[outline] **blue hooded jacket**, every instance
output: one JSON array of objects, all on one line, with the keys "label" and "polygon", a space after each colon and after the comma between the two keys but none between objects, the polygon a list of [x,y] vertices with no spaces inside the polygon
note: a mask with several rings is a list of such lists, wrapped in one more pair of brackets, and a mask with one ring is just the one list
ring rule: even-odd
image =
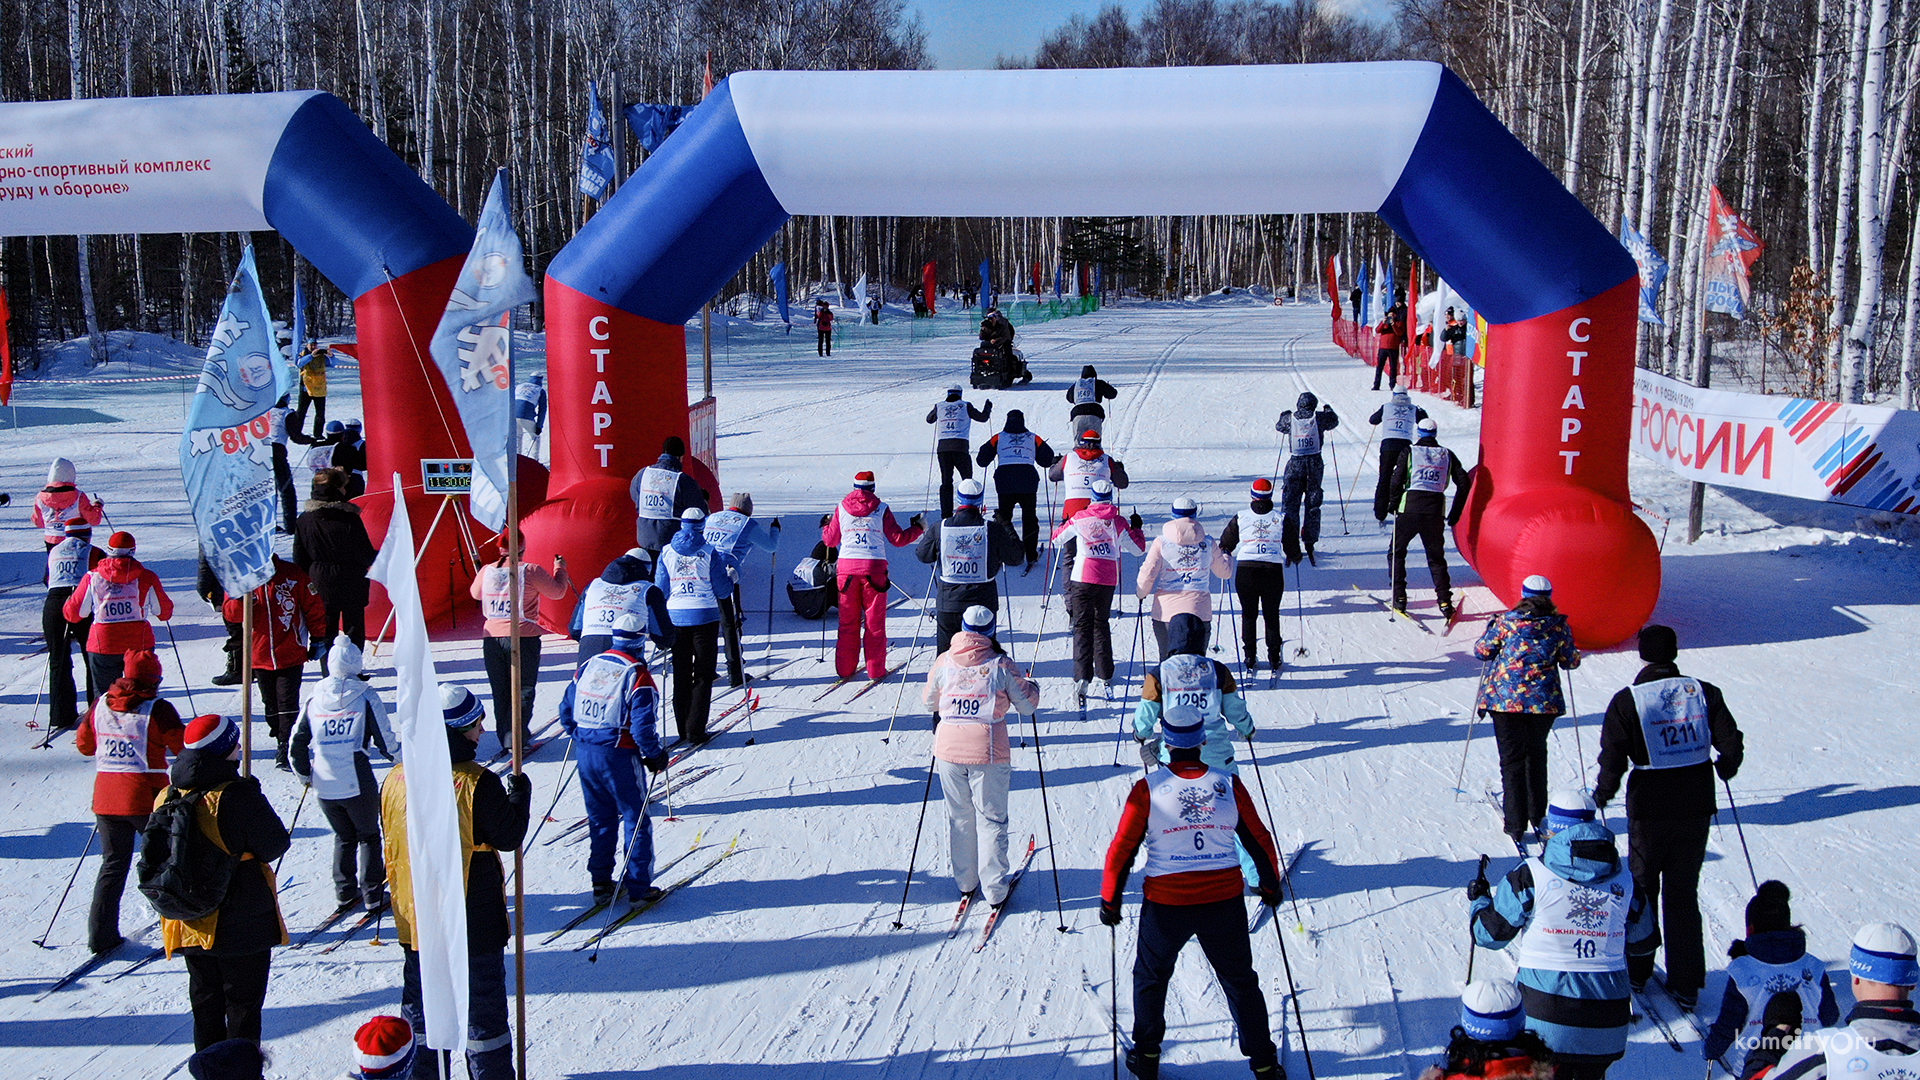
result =
[{"label": "blue hooded jacket", "polygon": [[680,530],[670,539],[669,548],[680,555],[697,555],[705,552],[708,564],[708,576],[715,602],[689,607],[676,607],[672,600],[672,584],[664,552],[656,568],[655,583],[668,598],[667,609],[673,625],[680,627],[698,626],[718,622],[722,616],[717,601],[718,597],[731,594],[732,584],[729,572],[736,564],[732,557],[716,550],[704,540],[704,521],[683,521]]}]

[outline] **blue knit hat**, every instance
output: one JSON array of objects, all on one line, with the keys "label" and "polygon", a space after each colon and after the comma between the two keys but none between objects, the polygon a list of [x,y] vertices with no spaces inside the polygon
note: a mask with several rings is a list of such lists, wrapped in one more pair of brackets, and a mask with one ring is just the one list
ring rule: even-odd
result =
[{"label": "blue knit hat", "polygon": [[1103,479],[1096,479],[1089,484],[1092,502],[1111,503],[1115,491],[1110,481]]},{"label": "blue knit hat", "polygon": [[1854,977],[1896,987],[1913,987],[1920,984],[1920,963],[1916,963],[1916,948],[1914,939],[1904,928],[1895,923],[1882,922],[1866,925],[1854,937],[1849,956],[1849,971]]},{"label": "blue knit hat", "polygon": [[1194,518],[1197,514],[1198,507],[1194,500],[1188,497],[1181,497],[1172,504],[1171,512],[1174,517]]},{"label": "blue knit hat", "polygon": [[1551,596],[1553,588],[1551,581],[1544,576],[1535,574],[1528,577],[1522,582],[1522,595],[1526,597],[1545,596]]},{"label": "blue knit hat", "polygon": [[1485,1042],[1502,1043],[1509,1042],[1519,1036],[1524,1027],[1525,1019],[1521,995],[1513,983],[1503,980],[1481,980],[1469,984],[1462,996],[1461,1028],[1471,1038]]},{"label": "blue knit hat", "polygon": [[981,605],[973,605],[964,610],[962,617],[963,627],[967,630],[989,636],[993,633],[995,618],[993,610]]},{"label": "blue knit hat", "polygon": [[1564,789],[1551,796],[1541,831],[1549,837],[1565,829],[1578,824],[1594,822],[1597,818],[1597,808],[1593,798],[1584,791]]},{"label": "blue knit hat", "polygon": [[1162,715],[1161,724],[1165,744],[1170,748],[1193,748],[1202,746],[1206,739],[1204,720],[1196,709],[1190,705],[1177,704],[1167,706]]},{"label": "blue knit hat", "polygon": [[461,731],[481,722],[486,718],[484,708],[478,698],[465,686],[448,683],[440,686],[444,722],[449,729]]},{"label": "blue knit hat", "polygon": [[984,496],[984,486],[978,479],[968,478],[960,481],[955,489],[959,506],[978,508],[982,503]]}]

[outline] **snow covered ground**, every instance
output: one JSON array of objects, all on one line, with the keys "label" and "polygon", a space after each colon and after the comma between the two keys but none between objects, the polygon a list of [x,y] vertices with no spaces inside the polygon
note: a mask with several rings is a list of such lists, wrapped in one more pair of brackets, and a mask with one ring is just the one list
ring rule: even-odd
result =
[{"label": "snow covered ground", "polygon": [[[931,743],[917,693],[931,650],[914,655],[911,684],[813,700],[831,679],[819,632],[778,598],[765,644],[767,563],[755,557],[745,574],[754,669],[802,656],[765,687],[752,719],[691,760],[721,767],[675,797],[678,820],[655,819],[660,862],[741,835],[741,853],[609,940],[595,964],[568,939],[534,944],[582,908],[585,845],[535,844],[527,855],[530,1076],[719,1080],[752,1065],[777,1078],[1107,1076],[1108,935],[1096,918],[1099,867],[1123,795],[1137,774],[1131,744],[1116,745],[1120,706],[1071,709],[1064,610],[1042,600],[1044,573],[1012,577],[1008,639],[1022,663],[1037,655],[1054,847],[1049,851],[1032,727],[1022,726],[1012,807],[1016,848],[1034,833],[1042,850],[992,945],[973,953],[980,914],[955,941],[944,937],[954,900],[938,804],[930,808],[902,929],[893,931]],[[1109,445],[1136,480],[1123,499],[1158,527],[1172,498],[1192,494],[1214,534],[1275,462],[1274,418],[1306,387],[1339,410],[1319,567],[1304,568],[1300,614],[1288,610],[1285,676],[1250,689],[1261,766],[1282,843],[1306,848],[1293,877],[1301,906],[1279,918],[1319,1076],[1413,1077],[1447,1039],[1467,961],[1463,890],[1481,851],[1503,872],[1512,859],[1484,793],[1499,786],[1488,729],[1467,719],[1477,669],[1469,645],[1494,601],[1455,560],[1469,616],[1449,638],[1421,633],[1350,589],[1386,592],[1385,539],[1370,519],[1369,372],[1327,344],[1325,307],[1273,308],[1239,297],[1176,305],[1130,305],[1022,330],[1034,386],[993,395],[997,419],[1016,406],[1043,437],[1066,442],[1065,384],[1088,362],[1122,390],[1108,423]],[[1844,946],[1858,923],[1885,918],[1920,927],[1920,880],[1901,821],[1919,804],[1916,552],[1847,512],[1714,491],[1702,542],[1684,544],[1685,484],[1636,460],[1635,495],[1654,513],[1675,516],[1659,618],[1678,627],[1686,670],[1719,683],[1748,736],[1748,764],[1734,784],[1757,871],[1791,883],[1814,951],[1828,960],[1844,998]],[[162,962],[110,983],[116,965],[43,1001],[50,980],[79,961],[92,857],[43,950],[35,945],[88,833],[91,766],[66,740],[38,752],[39,544],[23,509],[54,454],[69,456],[177,597],[175,628],[200,710],[235,708],[234,695],[209,688],[222,631],[191,590],[193,546],[176,456],[185,381],[105,384],[98,379],[165,374],[147,362],[110,364],[84,385],[21,385],[19,423],[0,409],[0,461],[13,539],[0,557],[0,694],[8,732],[0,737],[0,916],[12,930],[0,944],[0,1042],[20,1078],[179,1076],[191,1043],[182,964]],[[827,363],[766,328],[737,324],[716,359],[724,482],[788,524],[775,575],[782,580],[815,539],[811,525],[861,468],[878,473],[880,495],[904,512],[932,506],[927,408],[965,372],[966,339],[846,345]],[[339,1076],[361,1020],[399,1005],[399,956],[361,937],[323,957],[316,946],[277,954],[264,1028],[280,1077]],[[1245,1076],[1223,1000],[1196,948],[1186,952],[1170,997],[1167,1073],[1183,1077]],[[1555,732],[1555,785],[1589,776],[1600,709],[1638,668],[1630,649],[1591,657],[1570,683],[1581,715]],[[283,907],[296,935],[330,908],[330,833],[309,805],[285,865]],[[1702,883],[1713,967],[1752,889],[1732,824],[1723,812]],[[1270,928],[1253,945],[1288,1070],[1307,1075],[1277,943]],[[1643,1025],[1616,1077],[1698,1076],[1697,1038],[1683,1058]],[[1423,398],[1447,443],[1472,456],[1477,415]],[[486,689],[474,641],[441,646],[441,674]],[[551,714],[573,648],[547,638],[539,715]],[[1137,880],[1118,939],[1122,1021],[1127,1021]],[[531,763],[538,808],[561,782],[563,742]],[[265,789],[285,817],[294,813],[299,785],[262,761]],[[897,658],[910,652],[919,623],[911,602],[891,617]],[[351,369],[336,372],[330,417],[358,412]],[[157,941],[146,905],[130,890],[122,929]],[[567,787],[542,840],[581,815],[577,785]],[[926,570],[901,551],[894,577],[918,598]],[[1130,602],[1114,636],[1132,685]],[[1414,559],[1415,611],[1433,619],[1431,593]],[[1481,954],[1481,971],[1511,972],[1506,956]],[[1703,998],[1708,1021],[1722,985],[1716,972]]]}]

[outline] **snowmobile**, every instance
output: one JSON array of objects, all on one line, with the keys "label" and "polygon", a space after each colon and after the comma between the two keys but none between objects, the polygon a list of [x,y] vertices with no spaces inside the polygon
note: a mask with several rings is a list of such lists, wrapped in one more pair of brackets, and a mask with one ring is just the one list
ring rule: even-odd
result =
[{"label": "snowmobile", "polygon": [[975,389],[1001,390],[1032,382],[1033,376],[1020,350],[1011,347],[997,348],[982,343],[972,354],[970,384]]}]

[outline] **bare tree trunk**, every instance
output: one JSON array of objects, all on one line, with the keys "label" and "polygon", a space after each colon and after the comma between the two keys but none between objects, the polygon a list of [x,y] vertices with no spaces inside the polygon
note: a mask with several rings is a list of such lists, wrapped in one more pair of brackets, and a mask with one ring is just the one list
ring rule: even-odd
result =
[{"label": "bare tree trunk", "polygon": [[1846,401],[1858,403],[1866,400],[1867,376],[1880,308],[1886,230],[1880,188],[1885,149],[1884,96],[1889,0],[1863,0],[1870,8],[1868,41],[1861,79],[1858,191],[1856,198],[1858,212],[1860,281],[1858,295],[1846,335],[1842,389]]},{"label": "bare tree trunk", "polygon": [[[76,249],[80,298],[89,345],[90,361],[95,365],[106,360],[105,345],[97,319],[90,258],[90,236],[76,236]],[[84,85],[84,49],[80,19],[82,6],[79,0],[68,0],[68,49],[70,68],[70,98],[77,100],[86,96]]]},{"label": "bare tree trunk", "polygon": [[1805,148],[1806,189],[1805,200],[1808,265],[1817,269],[1824,261],[1823,231],[1820,227],[1820,215],[1824,196],[1822,163],[1823,151],[1822,136],[1825,123],[1825,97],[1828,78],[1828,19],[1830,0],[1818,0],[1813,51],[1815,59],[1811,81],[1806,93],[1807,106]]},{"label": "bare tree trunk", "polygon": [[1920,317],[1920,214],[1914,214],[1908,249],[1908,268],[1904,316],[1899,404],[1904,409],[1920,409],[1920,349],[1917,345],[1918,334],[1915,320]]},{"label": "bare tree trunk", "polygon": [[1843,116],[1839,166],[1836,175],[1836,201],[1829,278],[1833,302],[1827,327],[1831,337],[1827,353],[1826,394],[1838,400],[1843,392],[1842,375],[1847,317],[1855,203],[1859,150],[1861,83],[1865,69],[1870,9],[1877,0],[1854,0],[1848,71],[1842,92]]}]

